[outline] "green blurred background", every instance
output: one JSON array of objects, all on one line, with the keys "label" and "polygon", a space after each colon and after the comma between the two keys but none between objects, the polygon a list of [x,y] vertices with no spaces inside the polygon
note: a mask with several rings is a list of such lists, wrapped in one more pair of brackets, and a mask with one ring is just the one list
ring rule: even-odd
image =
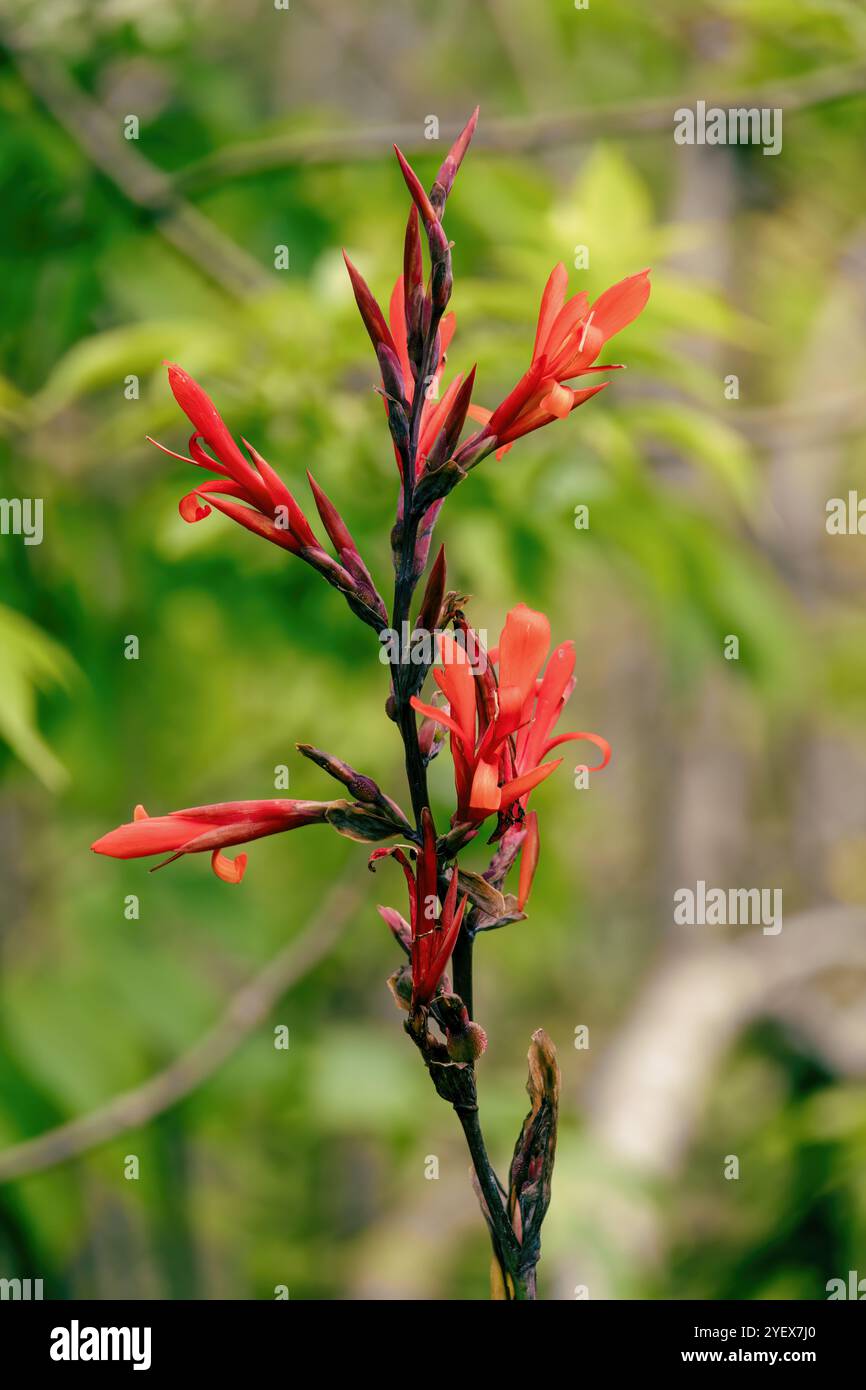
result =
[{"label": "green blurred background", "polygon": [[[557,1042],[563,1074],[561,1141],[540,1275],[542,1298],[825,1298],[826,1280],[866,1269],[866,566],[862,538],[826,535],[825,501],[859,486],[864,435],[866,13],[858,0],[658,0],[653,4],[569,0],[293,1],[285,12],[261,0],[9,0],[0,35],[2,338],[0,493],[45,499],[44,543],[0,536],[0,1149],[106,1107],[197,1047],[175,1078],[180,1100],[112,1108],[101,1140],[0,1156],[0,1274],[43,1279],[54,1297],[269,1298],[283,1284],[292,1298],[486,1297],[488,1250],[455,1117],[435,1096],[384,985],[396,955],[374,903],[403,904],[402,876],[388,864],[369,877],[363,849],[321,828],[255,843],[241,888],[218,883],[202,855],[150,877],[144,863],[95,859],[87,845],[143,802],[152,814],[207,801],[274,796],[274,767],[289,765],[292,796],[331,796],[332,783],[293,751],[300,739],[339,753],[404,800],[397,733],[382,715],[386,677],[368,633],[312,571],[218,517],[185,527],[176,501],[199,478],[144,443],[145,433],[183,450],[188,433],[159,364],[178,359],[299,492],[308,465],[343,510],[385,593],[396,482],[370,355],[339,256],[344,244],[383,299],[398,268],[407,200],[389,145],[397,137],[429,178],[474,103],[482,104],[478,139],[449,203],[458,327],[448,371],[479,363],[477,401],[493,407],[527,364],[540,290],[553,263],[590,251],[571,283],[592,291],[652,264],[653,298],[611,354],[629,365],[600,400],[480,468],[449,499],[440,522],[453,585],[472,595],[471,618],[492,635],[519,600],[549,612],[556,638],[576,641],[579,680],[566,726],[599,730],[615,748],[611,768],[578,793],[567,763],[536,795],[544,848],[528,921],[479,940],[476,1009],[491,1041],[478,1075],[491,1154],[503,1172],[524,1113],[525,1048],[539,1025]],[[783,151],[676,146],[672,112],[697,100],[783,108]],[[785,930],[674,927],[672,892],[694,882],[784,890]],[[331,936],[309,969],[278,954],[310,924]],[[277,957],[260,1020],[230,1001]],[[443,755],[431,775],[439,821],[450,813],[450,761]],[[726,635],[740,637],[740,660],[723,659]],[[590,505],[589,530],[573,527],[578,504]]]}]

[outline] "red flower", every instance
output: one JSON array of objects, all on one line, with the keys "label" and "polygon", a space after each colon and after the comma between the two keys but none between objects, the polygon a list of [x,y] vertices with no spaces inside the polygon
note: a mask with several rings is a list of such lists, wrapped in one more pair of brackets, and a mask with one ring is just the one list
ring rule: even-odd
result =
[{"label": "red flower", "polygon": [[[320,545],[298,503],[278,474],[246,440],[242,441],[252,461],[247,461],[207,393],[179,365],[168,364],[169,381],[173,394],[195,429],[188,444],[190,457],[182,456],[151,439],[164,453],[221,475],[203,483],[181,499],[179,513],[190,524],[208,517],[213,506],[239,524],[305,560],[346,596],[355,611],[378,630],[388,622],[385,606],[340,514],[308,473],[317,509],[339,558],[336,562]],[[200,440],[213,452],[207,454]]]},{"label": "red flower", "polygon": [[605,291],[590,308],[587,295],[582,291],[566,301],[567,271],[561,262],[553,269],[543,293],[530,368],[493,413],[472,406],[469,413],[485,425],[480,437],[488,437],[500,458],[514,440],[557,419],[562,418],[604,388],[607,383],[577,391],[565,383],[586,373],[618,369],[616,365],[592,365],[606,342],[638,316],[648,300],[650,289],[648,269],[627,278]]},{"label": "red flower", "polygon": [[414,709],[450,730],[458,805],[452,823],[479,823],[492,813],[507,814],[516,803],[524,811],[529,793],[557,767],[561,759],[546,763],[543,758],[564,741],[586,739],[599,747],[603,755],[598,771],[608,763],[612,751],[606,741],[596,734],[580,732],[551,736],[573,686],[574,649],[568,641],[553,651],[542,680],[537,679],[550,647],[550,625],[545,615],[520,604],[508,613],[498,649],[484,655],[471,628],[464,631],[465,647],[447,632],[439,637],[443,666],[433,676],[448,702],[447,710],[412,697]]},{"label": "red flower", "polygon": [[409,888],[410,920],[407,934],[403,920],[393,909],[379,909],[395,934],[410,950],[413,989],[412,998],[414,1007],[428,1004],[434,995],[457,940],[467,900],[465,896],[457,907],[458,876],[456,864],[453,869],[441,911],[437,918],[438,892],[438,863],[435,831],[429,810],[425,807],[422,813],[422,849],[410,851],[418,859],[415,873],[407,856],[399,846],[374,850],[369,862],[371,868],[382,857],[393,856],[402,867]]},{"label": "red flower", "polygon": [[226,883],[240,883],[245,871],[248,856],[242,853],[233,861],[220,852],[224,848],[310,824],[325,821],[329,803],[283,799],[270,800],[231,802],[180,810],[163,816],[150,817],[141,805],[135,808],[133,821],[123,825],[103,836],[91,846],[93,851],[112,857],[127,859],[168,853],[170,857],[154,868],[160,868],[185,854],[211,851],[213,871]]}]

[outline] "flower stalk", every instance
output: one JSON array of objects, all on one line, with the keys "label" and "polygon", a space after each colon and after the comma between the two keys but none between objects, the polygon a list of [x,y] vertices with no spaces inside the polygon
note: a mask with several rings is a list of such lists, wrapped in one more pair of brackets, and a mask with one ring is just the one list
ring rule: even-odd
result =
[{"label": "flower stalk", "polygon": [[[427,567],[434,531],[444,500],[485,458],[503,456],[520,437],[563,419],[598,393],[606,383],[578,389],[569,383],[587,374],[613,370],[595,361],[605,343],[641,313],[650,290],[647,271],[627,277],[590,304],[585,293],[568,297],[565,267],[555,267],[544,289],[529,368],[493,412],[472,403],[476,368],[456,376],[439,395],[454,327],[452,246],[443,226],[447,203],[477,124],[477,108],[445,157],[428,192],[399,149],[396,158],[411,199],[398,277],[386,316],[359,270],[345,257],[353,295],[373,349],[400,484],[391,544],[394,577],[389,631],[426,638],[425,656],[399,641],[388,657],[390,685],[385,710],[400,732],[411,812],[345,759],[306,742],[296,748],[342,788],[338,800],[229,802],[150,817],[138,806],[133,820],[95,841],[95,852],[123,859],[168,854],[156,867],[207,849],[215,872],[227,884],[240,884],[248,863],[245,852],[230,860],[223,849],[316,823],[370,846],[369,868],[391,859],[404,872],[410,916],[384,904],[378,908],[404,958],[387,983],[438,1094],[454,1108],[465,1136],[493,1251],[492,1296],[516,1302],[535,1299],[541,1227],[548,1207],[556,1142],[559,1076],[553,1044],[541,1029],[533,1035],[529,1053],[530,1108],[514,1150],[507,1188],[498,1178],[486,1148],[478,1107],[476,1067],[487,1046],[486,1033],[474,1016],[473,951],[476,935],[523,921],[540,855],[539,815],[528,806],[534,790],[560,766],[550,753],[568,741],[589,741],[599,755],[592,770],[601,771],[612,756],[608,743],[594,732],[555,732],[574,687],[575,651],[570,642],[552,648],[549,619],[520,603],[509,611],[497,646],[488,652],[465,615],[466,599],[446,587],[445,546]],[[159,445],[166,454],[214,474],[180,499],[180,515],[192,525],[217,512],[301,560],[342,593],[351,611],[384,641],[389,619],[383,598],[344,516],[311,473],[306,474],[316,511],[334,554],[327,552],[287,483],[251,444],[237,442],[208,395],[180,366],[169,364],[169,386],[193,428],[186,455]],[[437,834],[426,769],[448,742],[454,771],[454,803],[448,827]],[[464,860],[483,830],[493,850],[480,873]],[[410,616],[424,572],[428,572],[413,630]],[[508,876],[518,866],[517,893],[505,890]],[[424,698],[422,689],[432,668],[435,689]],[[482,426],[463,439],[468,417]]]}]

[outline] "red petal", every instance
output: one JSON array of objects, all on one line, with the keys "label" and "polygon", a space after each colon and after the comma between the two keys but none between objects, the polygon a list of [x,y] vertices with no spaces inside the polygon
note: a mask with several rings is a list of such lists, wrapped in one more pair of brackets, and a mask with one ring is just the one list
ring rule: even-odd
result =
[{"label": "red petal", "polygon": [[215,508],[250,531],[296,554],[300,552],[302,547],[290,530],[276,526],[275,522],[257,510],[212,496],[211,500]]},{"label": "red petal", "polygon": [[238,884],[242,879],[246,869],[248,857],[246,853],[241,853],[233,860],[216,849],[212,855],[211,861],[213,870],[217,877],[228,884]]},{"label": "red petal", "polygon": [[517,799],[527,794],[549,776],[561,763],[563,759],[558,759],[551,763],[544,764],[520,775],[504,785],[501,790],[501,796],[500,809],[504,811]]},{"label": "red petal", "polygon": [[595,302],[592,309],[594,326],[602,332],[605,341],[612,337],[636,318],[646,305],[650,292],[649,269],[624,279],[604,292]]},{"label": "red petal", "polygon": [[565,418],[573,409],[575,393],[569,388],[558,383],[553,383],[550,390],[540,403],[542,409],[559,419]]},{"label": "red petal", "polygon": [[536,678],[547,655],[550,644],[550,625],[546,615],[531,609],[526,604],[519,604],[508,613],[499,644],[499,679],[501,688],[516,687],[520,695],[519,708],[529,693],[534,693]]},{"label": "red petal", "polygon": [[518,892],[518,909],[522,911],[529,896],[537,866],[540,846],[537,813],[530,810],[525,819],[526,832],[521,851]]},{"label": "red petal", "polygon": [[589,741],[599,748],[602,753],[602,761],[596,767],[587,769],[594,772],[602,770],[608,765],[612,755],[612,749],[609,743],[602,737],[593,733],[583,732],[567,733],[559,736],[548,742],[543,749],[542,756],[546,756],[555,748],[567,742],[581,740]]},{"label": "red petal", "polygon": [[546,351],[546,343],[551,328],[564,304],[568,278],[568,272],[561,261],[553,269],[545,286],[542,296],[532,356],[533,362]]}]

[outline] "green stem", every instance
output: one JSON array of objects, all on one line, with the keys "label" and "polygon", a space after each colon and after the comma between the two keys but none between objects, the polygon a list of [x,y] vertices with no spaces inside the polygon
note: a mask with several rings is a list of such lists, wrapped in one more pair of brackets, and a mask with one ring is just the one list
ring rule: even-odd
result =
[{"label": "green stem", "polygon": [[454,1105],[466,1137],[473,1165],[489,1216],[494,1254],[506,1278],[506,1288],[512,1301],[530,1301],[535,1299],[535,1269],[520,1270],[521,1248],[512,1228],[503,1201],[501,1189],[488,1155],[480,1123],[477,1107],[470,1108]]}]

